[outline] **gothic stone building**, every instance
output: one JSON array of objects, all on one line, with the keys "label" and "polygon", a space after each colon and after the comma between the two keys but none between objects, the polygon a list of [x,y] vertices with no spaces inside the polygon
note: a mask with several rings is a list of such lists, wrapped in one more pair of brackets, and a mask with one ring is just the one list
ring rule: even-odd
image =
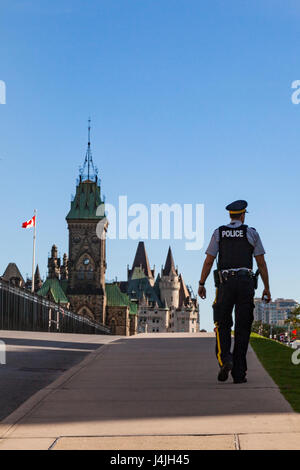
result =
[{"label": "gothic stone building", "polygon": [[[96,216],[96,209],[102,204],[100,192],[100,187],[97,183],[97,175],[94,181],[90,179],[82,180],[81,176],[76,191],[75,199],[71,202],[71,208],[66,218],[68,224],[69,238],[68,277],[67,295],[73,310],[80,314],[88,315],[98,322],[105,324],[106,320],[105,272],[106,268],[105,237],[105,233],[102,239],[97,236],[96,231],[97,225],[104,216]],[[107,231],[107,224],[105,224],[103,230]]]},{"label": "gothic stone building", "polygon": [[[136,306],[129,300],[128,296],[123,294],[117,285],[111,286],[105,283],[106,260],[106,239],[107,223],[104,212],[104,202],[101,197],[100,185],[92,159],[89,139],[87,152],[84,165],[81,171],[74,198],[71,203],[71,208],[66,217],[69,233],[69,255],[64,254],[62,262],[58,254],[57,246],[53,245],[48,262],[48,278],[38,293],[54,300],[78,314],[86,316],[95,321],[110,327],[112,332],[119,335],[135,334],[137,326],[137,315]],[[102,215],[98,215],[98,206],[102,207]],[[100,232],[96,230],[99,223],[101,223]]]},{"label": "gothic stone building", "polygon": [[[56,245],[52,245],[51,254],[48,260],[48,276],[38,293],[85,317],[110,327],[112,333],[119,335],[131,335],[140,332],[199,332],[199,305],[185,284],[182,276],[175,267],[171,247],[168,253],[165,265],[160,274],[154,279],[154,269],[151,270],[143,241],[139,243],[132,268],[128,270],[127,282],[105,283],[106,259],[106,238],[107,224],[99,181],[93,164],[90,146],[90,126],[89,128],[88,147],[83,167],[80,173],[75,196],[72,201],[70,210],[66,217],[69,233],[69,254],[64,254],[61,261]],[[98,207],[102,209],[99,214]]]},{"label": "gothic stone building", "polygon": [[160,273],[154,278],[154,269],[151,269],[145,247],[144,242],[139,242],[134,261],[131,269],[128,268],[127,281],[119,283],[120,289],[128,294],[131,300],[137,303],[138,307],[138,331],[155,333],[164,332],[188,332],[195,333],[199,331],[199,306],[196,298],[193,298],[190,289],[187,288],[182,276],[175,267],[173,256],[171,248],[169,248],[165,264]]},{"label": "gothic stone building", "polygon": [[[9,282],[13,286],[27,289],[27,290],[31,291],[32,283],[32,279],[27,277],[26,281],[25,281],[16,264],[12,262],[8,264],[8,265],[1,277],[4,281]],[[41,278],[39,268],[37,264],[35,272],[34,285],[34,292],[36,293],[41,287],[43,283]]]}]

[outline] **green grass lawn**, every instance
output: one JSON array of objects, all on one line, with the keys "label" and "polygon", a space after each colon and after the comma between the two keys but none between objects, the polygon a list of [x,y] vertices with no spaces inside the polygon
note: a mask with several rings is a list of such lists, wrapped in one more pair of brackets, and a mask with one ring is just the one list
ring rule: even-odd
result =
[{"label": "green grass lawn", "polygon": [[250,340],[250,343],[261,363],[277,385],[278,385],[281,392],[296,412],[300,412],[300,365],[294,365],[291,361],[291,357],[294,349],[270,339],[264,338],[252,332]]}]

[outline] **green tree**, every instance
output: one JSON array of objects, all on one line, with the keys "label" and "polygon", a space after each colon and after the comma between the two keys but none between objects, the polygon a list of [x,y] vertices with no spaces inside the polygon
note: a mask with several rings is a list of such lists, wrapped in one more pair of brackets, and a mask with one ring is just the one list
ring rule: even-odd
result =
[{"label": "green tree", "polygon": [[300,338],[300,306],[296,307],[288,314],[288,318],[285,321],[286,324],[289,324],[290,330],[291,331],[295,329],[297,330],[297,334],[296,337],[299,338]]},{"label": "green tree", "polygon": [[252,325],[252,331],[265,337],[269,337],[271,329],[271,327],[269,324],[263,323],[260,321],[254,321]]},{"label": "green tree", "polygon": [[272,331],[272,336],[273,338],[275,334],[276,335],[276,339],[280,340],[279,339],[280,334],[284,334],[286,332],[287,328],[283,326],[272,325],[264,323],[260,321],[254,321],[252,325],[252,332],[254,332],[261,335],[262,336],[269,338]]}]

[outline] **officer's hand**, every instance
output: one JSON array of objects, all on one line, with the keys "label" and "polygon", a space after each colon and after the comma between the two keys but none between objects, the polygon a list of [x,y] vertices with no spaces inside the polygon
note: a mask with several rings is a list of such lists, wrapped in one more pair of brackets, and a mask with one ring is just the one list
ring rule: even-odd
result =
[{"label": "officer's hand", "polygon": [[199,295],[201,299],[205,299],[206,297],[206,288],[203,286],[199,286],[198,292],[198,296]]},{"label": "officer's hand", "polygon": [[[268,303],[271,301],[271,294],[269,289],[264,289],[263,293],[262,294],[262,299],[263,301],[264,299],[267,304]],[[266,300],[264,298],[264,296],[266,296]]]}]

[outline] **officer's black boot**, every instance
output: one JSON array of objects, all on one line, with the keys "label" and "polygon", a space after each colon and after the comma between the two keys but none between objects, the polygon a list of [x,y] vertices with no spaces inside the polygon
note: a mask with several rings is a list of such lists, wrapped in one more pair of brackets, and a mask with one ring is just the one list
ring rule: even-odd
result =
[{"label": "officer's black boot", "polygon": [[234,378],[233,381],[234,384],[238,384],[245,383],[247,382],[247,378],[246,377],[242,377],[240,378]]},{"label": "officer's black boot", "polygon": [[218,376],[218,381],[224,382],[225,381],[228,379],[229,373],[232,369],[233,366],[232,361],[229,360],[223,364],[220,369]]}]

